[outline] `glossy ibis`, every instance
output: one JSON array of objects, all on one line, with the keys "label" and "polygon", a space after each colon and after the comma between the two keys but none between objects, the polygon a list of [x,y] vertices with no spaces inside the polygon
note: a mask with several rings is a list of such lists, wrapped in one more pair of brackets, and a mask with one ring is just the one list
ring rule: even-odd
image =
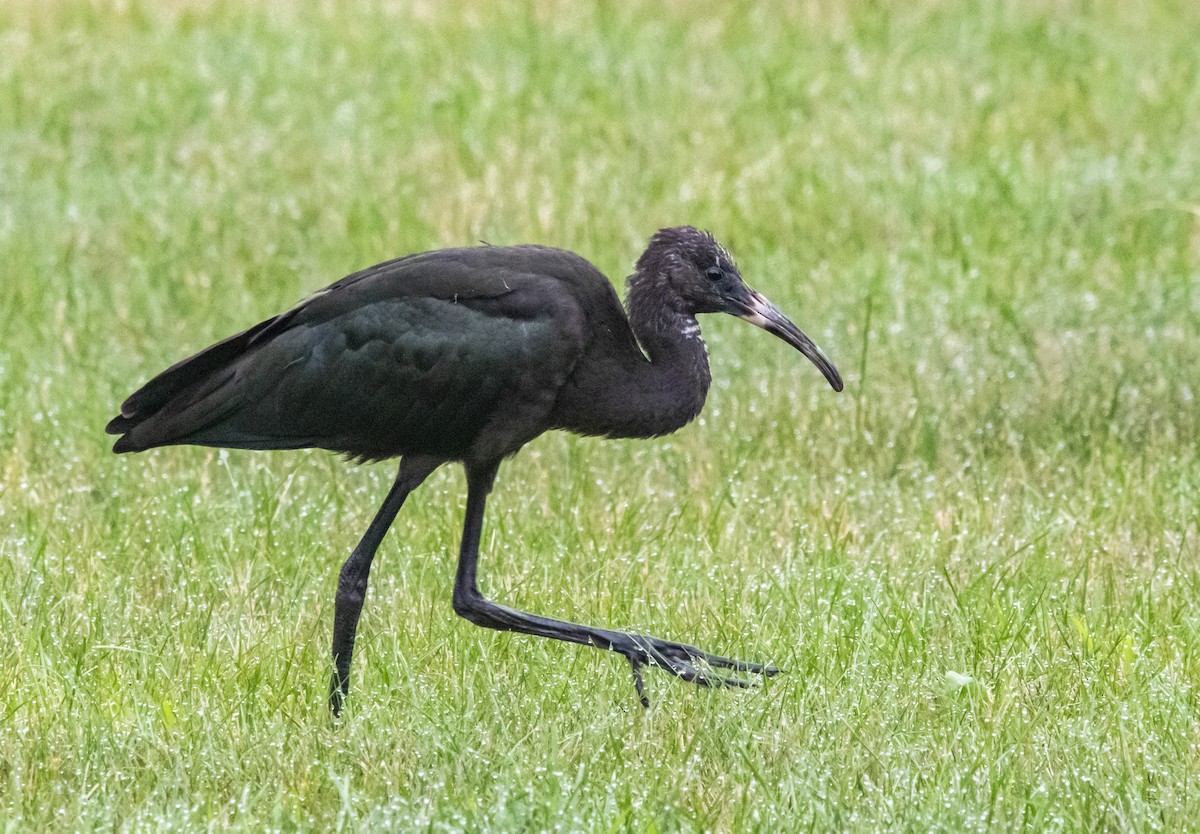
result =
[{"label": "glossy ibis", "polygon": [[337,715],[347,692],[355,635],[375,551],[409,493],[442,464],[459,461],[465,468],[468,486],[465,524],[453,594],[454,611],[477,625],[589,645],[619,653],[630,661],[639,698],[647,706],[641,668],[651,664],[700,685],[746,686],[751,681],[715,669],[768,676],[778,671],[769,666],[712,655],[686,644],[540,617],[491,602],[478,589],[477,568],[484,507],[501,461],[547,429],[562,429],[585,435],[642,438],[667,434],[685,425],[700,412],[712,377],[695,315],[722,312],[738,316],[784,340],[816,364],[835,390],[843,388],[838,372],[821,350],[765,298],[745,285],[730,255],[707,232],[680,226],[655,233],[629,279],[625,309],[609,281],[588,260],[570,252],[536,245],[436,250],[383,263],[341,279],[290,310],[216,344],[168,368],[131,395],[105,430],[120,435],[113,448],[119,453],[183,444],[242,449],[323,448],[362,461],[401,457],[397,477],[380,510],[340,571],[335,605],[330,706]]}]

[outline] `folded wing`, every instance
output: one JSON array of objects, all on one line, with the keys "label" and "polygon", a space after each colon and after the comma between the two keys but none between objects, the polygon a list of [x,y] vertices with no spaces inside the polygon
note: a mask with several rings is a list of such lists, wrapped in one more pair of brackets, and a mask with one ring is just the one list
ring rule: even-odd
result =
[{"label": "folded wing", "polygon": [[106,430],[122,436],[113,447],[118,453],[179,444],[255,449],[327,448],[365,459],[390,457],[414,450],[454,458],[464,454],[501,410],[542,407],[536,402],[522,403],[522,396],[544,399],[562,386],[583,348],[583,316],[570,293],[538,263],[498,259],[488,265],[489,249],[481,248],[416,255],[347,277],[294,309],[225,340],[169,368],[132,395]]}]

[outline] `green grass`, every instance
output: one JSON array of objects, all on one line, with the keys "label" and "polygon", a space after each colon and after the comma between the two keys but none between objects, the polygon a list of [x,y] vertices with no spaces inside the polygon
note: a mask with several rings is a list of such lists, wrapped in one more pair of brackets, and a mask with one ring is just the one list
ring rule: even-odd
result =
[{"label": "green grass", "polygon": [[[729,3],[475,4],[459,15],[431,3],[246,4],[16,1],[0,6],[0,785],[0,829],[208,830],[1200,830],[1200,7],[1192,2],[780,3],[746,12]],[[650,711],[636,706],[626,664],[608,653],[477,629],[452,614],[450,594],[464,493],[461,472],[447,468],[413,496],[379,554],[361,631],[352,710],[335,728],[324,707],[335,573],[388,489],[391,465],[353,468],[322,452],[255,454],[179,448],[117,459],[101,429],[126,394],[155,371],[360,267],[410,251],[477,241],[550,243],[580,251],[619,281],[656,227],[687,222],[712,229],[738,257],[743,273],[826,348],[848,380],[840,397],[782,343],[731,319],[704,321],[716,378],[703,419],[671,438],[637,443],[543,436],[503,467],[485,531],[482,587],[494,598],[548,615],[651,632],[789,670],[752,692],[704,691],[652,672]]]}]

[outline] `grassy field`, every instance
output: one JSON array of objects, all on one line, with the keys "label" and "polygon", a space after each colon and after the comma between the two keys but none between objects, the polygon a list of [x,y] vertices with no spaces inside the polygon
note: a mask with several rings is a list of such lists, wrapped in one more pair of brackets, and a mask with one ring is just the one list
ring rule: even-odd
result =
[{"label": "grassy field", "polygon": [[[617,3],[583,12],[572,3],[478,4],[455,14],[434,3],[12,2],[0,6],[0,787],[0,830],[983,831],[1200,831],[1200,6],[1193,2],[832,3]],[[352,709],[335,727],[324,704],[336,571],[388,490],[391,464],[354,468],[325,453],[242,453],[183,448],[118,459],[101,429],[127,393],[166,364],[277,311],[350,271],[409,251],[476,242],[543,242],[578,250],[620,282],[654,229],[683,222],[712,229],[739,259],[743,274],[825,347],[848,381],[840,396],[782,343],[730,318],[704,321],[715,380],[704,417],[674,437],[640,443],[544,436],[503,467],[484,533],[483,590],[498,600],[543,614],[649,632],[781,666],[789,672],[750,692],[705,691],[651,672],[651,710],[636,705],[626,663],[608,653],[478,629],[452,614],[450,595],[465,490],[459,469],[440,471],[406,506],[379,554],[360,634]]]}]

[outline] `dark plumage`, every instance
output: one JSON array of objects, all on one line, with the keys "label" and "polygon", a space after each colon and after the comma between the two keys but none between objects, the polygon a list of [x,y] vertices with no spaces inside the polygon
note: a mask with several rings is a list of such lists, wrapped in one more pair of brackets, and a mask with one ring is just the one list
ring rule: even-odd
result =
[{"label": "dark plumage", "polygon": [[712,672],[712,667],[770,675],[774,668],[715,656],[683,644],[552,620],[500,606],[481,596],[475,578],[484,506],[500,461],[549,428],[610,437],[651,437],[675,431],[700,413],[711,378],[695,315],[728,312],[778,335],[817,364],[835,390],[843,389],[837,370],[815,345],[760,295],[747,288],[729,254],[708,234],[689,227],[663,229],[653,237],[628,281],[627,314],[609,281],[585,259],[568,251],[538,246],[490,247],[438,250],[393,260],[348,276],[295,307],[170,367],[130,396],[107,428],[119,453],[183,444],[245,449],[324,448],[366,461],[401,456],[398,477],[376,517],[340,573],[335,613],[331,707],[338,713],[347,688],[354,637],[374,553],[407,495],[442,463],[461,461],[468,477],[467,515],[454,594],[454,610],[476,624],[576,642],[616,651],[629,659],[643,704],[642,665],[654,664],[702,685],[746,686],[748,680]]}]

